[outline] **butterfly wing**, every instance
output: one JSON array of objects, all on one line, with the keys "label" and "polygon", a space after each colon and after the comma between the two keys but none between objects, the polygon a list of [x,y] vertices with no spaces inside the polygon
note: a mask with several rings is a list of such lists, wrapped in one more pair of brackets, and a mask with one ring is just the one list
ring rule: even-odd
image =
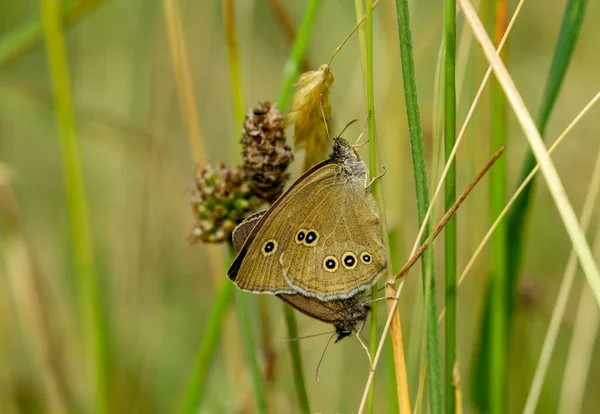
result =
[{"label": "butterfly wing", "polygon": [[[342,169],[340,165],[327,160],[311,169],[295,182],[286,193],[276,201],[258,221],[244,242],[236,258],[228,271],[228,278],[234,282],[240,289],[257,293],[269,293],[273,294],[288,293],[296,293],[294,288],[289,285],[284,278],[280,260],[281,253],[288,243],[291,236],[292,223],[296,221],[300,213],[307,204],[316,204],[318,198],[323,197],[330,183],[339,179]],[[250,225],[245,221],[239,226],[246,224],[244,229],[238,230],[244,232]],[[241,238],[241,232],[239,237],[235,237],[234,242],[238,244]]]},{"label": "butterfly wing", "polygon": [[283,275],[288,284],[301,293],[324,301],[347,298],[373,285],[379,276],[387,267],[386,255],[381,238],[378,214],[374,200],[369,190],[365,188],[364,180],[353,176],[343,175],[336,180],[331,180],[325,190],[310,203],[304,203],[301,209],[294,212],[296,220],[290,220],[291,240],[285,244],[280,260],[283,267]]}]

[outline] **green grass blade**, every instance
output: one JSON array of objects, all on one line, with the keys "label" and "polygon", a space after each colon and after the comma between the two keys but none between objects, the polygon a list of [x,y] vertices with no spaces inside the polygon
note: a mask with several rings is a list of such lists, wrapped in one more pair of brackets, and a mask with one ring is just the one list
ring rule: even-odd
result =
[{"label": "green grass blade", "polygon": [[[408,0],[396,0],[400,43],[400,50],[405,97],[410,135],[410,142],[416,191],[416,200],[419,225],[423,222],[430,202],[429,195],[426,163],[418,102],[413,53]],[[433,249],[429,247],[422,256],[422,268],[425,290],[425,299],[427,318],[427,340],[428,374],[430,408],[432,413],[438,413],[443,412],[443,391],[441,367],[441,358],[437,317],[437,301]],[[424,234],[431,234],[431,225],[427,224]]]},{"label": "green grass blade", "polygon": [[[445,409],[448,414],[455,412],[455,398],[453,372],[456,361],[456,348],[457,328],[456,324],[457,310],[457,253],[456,220],[455,217],[449,220],[444,229],[445,237],[445,278],[446,282],[445,291],[446,312],[445,329]],[[444,148],[446,164],[451,155],[456,139],[456,92],[455,87],[456,31],[456,7],[455,0],[445,0],[444,5],[445,25],[444,42],[445,46],[444,83]],[[445,211],[449,210],[453,205],[456,198],[456,163],[453,161],[449,169],[444,183],[445,187]]]},{"label": "green grass blade", "polygon": [[236,296],[236,301],[238,313],[240,320],[241,331],[246,353],[246,360],[249,366],[255,395],[258,413],[263,414],[267,413],[266,396],[264,388],[264,383],[257,360],[257,351],[252,333],[252,329],[247,307],[245,293],[238,289],[234,289]]},{"label": "green grass blade", "polygon": [[279,110],[283,112],[287,111],[292,97],[293,85],[296,81],[298,77],[300,68],[304,59],[318,10],[321,4],[321,0],[309,0],[306,6],[303,19],[299,27],[293,47],[292,52],[285,65],[284,69],[283,80],[278,103]]},{"label": "green grass blade", "polygon": [[[311,413],[304,378],[302,371],[302,355],[297,341],[289,341],[288,344],[290,354],[292,361],[293,372],[292,373],[300,412],[305,413]],[[287,329],[287,334],[289,339],[297,338],[299,337],[295,315],[293,308],[289,305],[284,303],[283,308]]]},{"label": "green grass blade", "polygon": [[[489,413],[505,413],[506,387],[507,327],[505,303],[506,291],[506,226],[504,222],[498,226],[491,239],[491,262],[490,297],[491,315],[490,324],[484,325],[489,331],[490,338],[488,352],[489,352],[487,377],[479,380],[487,381],[489,402]],[[490,123],[491,151],[505,144],[507,131],[506,100],[501,87],[497,80],[493,79],[491,87],[491,119]],[[503,209],[507,202],[507,156],[500,158],[490,173],[490,209],[491,221],[495,220]],[[497,47],[507,26],[507,0],[496,0],[492,5],[492,12],[494,16],[494,42]],[[507,47],[504,47],[501,56],[505,61]]]},{"label": "green grass blade", "polygon": [[94,261],[94,252],[88,214],[75,120],[66,50],[58,0],[40,0],[43,17],[43,25],[47,46],[48,60],[53,91],[58,125],[66,191],[68,214],[72,236],[72,244],[78,281],[80,308],[86,340],[87,351],[93,377],[95,407],[93,411],[97,413],[108,413],[108,359],[106,322],[102,307]]},{"label": "green grass blade", "polygon": [[[11,62],[33,48],[42,44],[44,37],[44,29],[41,17],[36,18],[22,24],[0,39],[0,67],[1,67]],[[59,9],[59,17],[65,27],[74,23],[91,11],[95,9],[103,0],[72,0],[68,1],[60,2]]]},{"label": "green grass blade", "polygon": [[225,278],[221,283],[219,290],[215,299],[211,313],[208,319],[208,324],[204,331],[194,367],[194,370],[181,406],[178,412],[181,414],[192,414],[198,411],[206,383],[207,374],[213,359],[222,330],[226,313],[230,305],[235,285]]}]

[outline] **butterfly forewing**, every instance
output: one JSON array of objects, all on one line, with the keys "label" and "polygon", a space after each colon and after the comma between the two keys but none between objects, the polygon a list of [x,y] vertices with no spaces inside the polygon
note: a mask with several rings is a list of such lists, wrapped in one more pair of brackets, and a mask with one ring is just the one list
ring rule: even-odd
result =
[{"label": "butterfly forewing", "polygon": [[319,166],[308,172],[291,187],[260,219],[247,238],[228,272],[228,276],[240,289],[257,293],[296,293],[294,288],[285,281],[280,261],[281,252],[289,242],[294,221],[298,218],[299,213],[306,204],[315,202],[314,198],[321,193],[320,188],[327,187],[330,182],[337,179],[341,172],[341,168],[338,164],[328,163]]}]

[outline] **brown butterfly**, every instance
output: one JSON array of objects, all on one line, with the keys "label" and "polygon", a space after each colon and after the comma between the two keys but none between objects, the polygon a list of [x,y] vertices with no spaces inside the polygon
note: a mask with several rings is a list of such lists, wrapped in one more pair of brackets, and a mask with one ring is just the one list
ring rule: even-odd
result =
[{"label": "brown butterfly", "polygon": [[269,209],[250,216],[235,229],[232,236],[238,254],[228,272],[228,276],[240,289],[252,292],[274,294],[304,314],[335,326],[338,337],[336,342],[349,335],[360,324],[357,333],[362,329],[371,307],[363,297],[363,292],[375,283],[387,266],[386,256],[380,234],[378,213],[369,188],[367,168],[354,149],[343,138],[334,138],[331,156],[305,173]]}]

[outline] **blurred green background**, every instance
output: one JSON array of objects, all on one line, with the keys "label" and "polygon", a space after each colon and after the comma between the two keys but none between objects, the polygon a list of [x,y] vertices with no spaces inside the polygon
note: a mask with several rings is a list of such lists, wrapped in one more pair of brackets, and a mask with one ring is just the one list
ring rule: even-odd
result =
[{"label": "blurred green background", "polygon": [[[194,222],[189,202],[194,170],[185,120],[178,98],[162,2],[154,0],[92,0],[94,7],[64,29],[95,261],[110,348],[109,378],[110,412],[172,413],[186,387],[218,285],[225,277],[227,254],[222,246],[190,245],[187,239]],[[0,238],[0,413],[49,411],[43,384],[48,373],[37,361],[38,352],[48,352],[67,398],[78,413],[90,404],[92,389],[86,356],[55,111],[45,46],[40,44],[3,60],[0,69],[0,178],[4,235],[18,213],[20,244]],[[509,360],[509,412],[522,411],[571,246],[545,184],[538,185]],[[380,152],[388,172],[383,181],[393,248],[405,259],[417,233],[415,206],[394,3],[386,0],[374,11],[375,91]],[[198,119],[209,162],[239,163],[240,125],[235,124],[221,1],[180,1],[183,33],[187,44]],[[265,100],[276,101],[291,44],[270,1],[234,1],[246,108]],[[564,1],[527,0],[509,40],[509,69],[531,113],[536,114],[564,10]],[[328,348],[317,385],[313,374],[327,338],[323,337],[301,341],[309,397],[313,412],[355,412],[368,371],[368,363],[357,341],[349,339]],[[574,56],[546,133],[553,141],[600,88],[599,2],[590,2]],[[210,372],[200,412],[254,412],[253,394],[232,302],[230,316]],[[442,2],[411,2],[411,7],[420,103],[428,158],[433,160],[435,125],[434,86],[442,23]],[[599,112],[596,108],[582,120],[552,156],[575,210],[580,212],[598,148]],[[459,291],[459,361],[465,412],[474,412],[470,384],[489,258],[484,253]],[[366,115],[357,36],[353,37],[333,62],[333,131],[339,131],[350,119],[360,119],[344,135],[350,139],[358,135]],[[353,2],[328,0],[321,5],[306,57],[310,70],[326,62],[357,21]],[[273,380],[268,392],[271,412],[294,412],[296,406],[283,320],[282,302],[271,296],[265,300],[271,319],[270,345],[276,352]],[[486,92],[458,155],[458,189],[462,190],[489,157],[489,100]],[[489,227],[488,192],[485,178],[458,213],[460,272]],[[401,303],[411,397],[414,401],[421,373],[417,359],[421,332],[419,279],[417,268],[411,272]],[[537,411],[554,412],[557,405],[583,277],[578,275]],[[465,33],[459,16],[458,77],[463,79],[459,97],[458,124],[462,121],[487,67],[477,43]],[[0,0],[0,43],[25,23],[41,19],[39,2]],[[528,145],[509,110],[508,163],[511,195]],[[388,351],[376,375],[376,412],[390,412],[395,402]],[[597,413],[600,396],[595,390],[600,379],[600,343],[596,343],[591,363],[581,374],[589,375],[582,412]],[[257,297],[246,293],[259,347],[264,347],[259,326]],[[301,336],[330,329],[298,313]],[[300,21],[305,2],[297,0],[283,4],[295,26]],[[32,313],[47,326],[45,338],[29,321]],[[297,152],[291,175],[298,177],[303,154]],[[438,272],[440,290],[444,275]],[[18,204],[11,204],[11,190]]]}]

